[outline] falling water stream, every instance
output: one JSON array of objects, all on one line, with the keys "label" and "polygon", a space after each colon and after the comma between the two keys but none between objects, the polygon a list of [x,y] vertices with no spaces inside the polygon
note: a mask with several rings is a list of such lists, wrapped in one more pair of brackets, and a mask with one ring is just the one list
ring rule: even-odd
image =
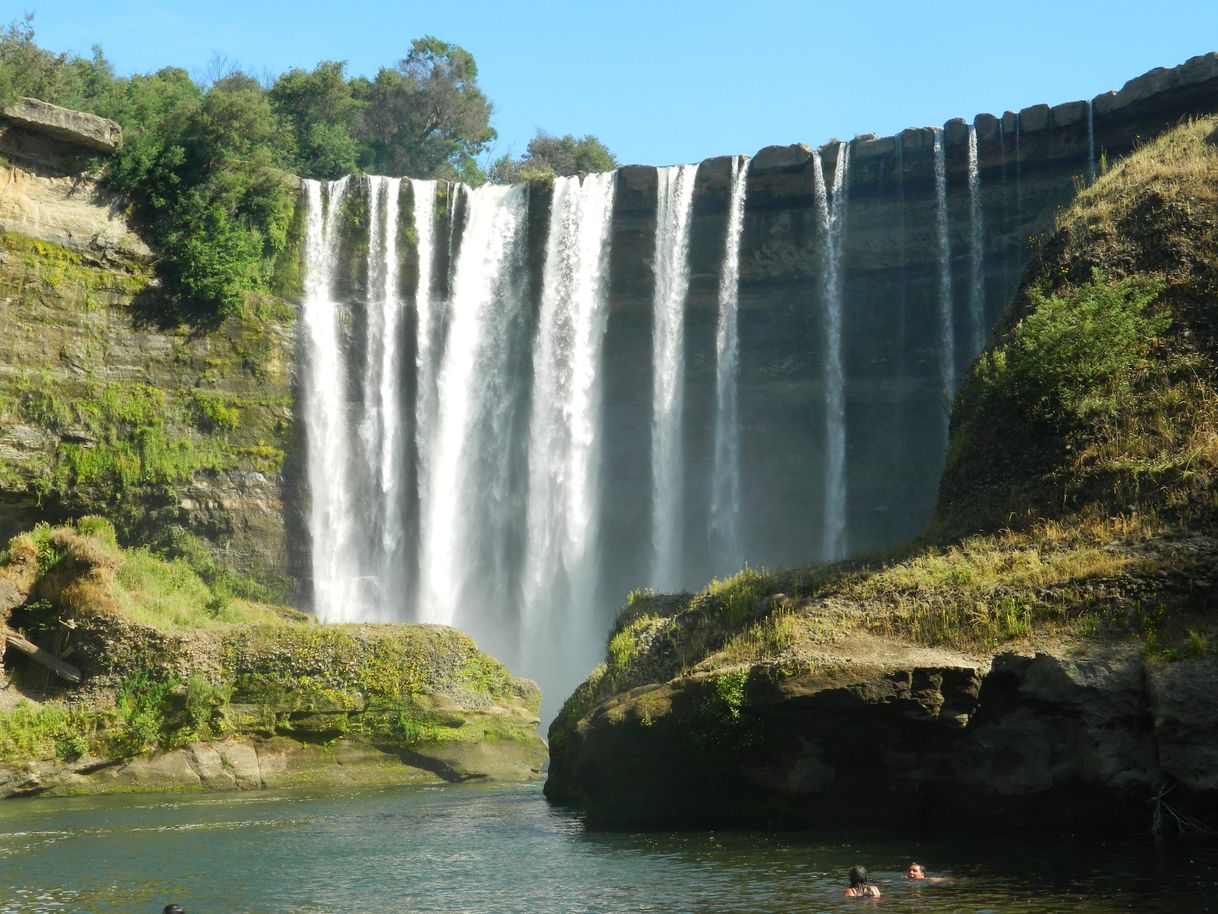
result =
[{"label": "falling water stream", "polygon": [[987,328],[986,313],[984,258],[985,254],[983,214],[977,132],[974,125],[968,125],[968,185],[970,204],[970,324],[969,328],[971,348],[967,355],[970,360],[980,353],[984,345]]},{"label": "falling water stream", "polygon": [[743,563],[740,538],[740,457],[738,399],[739,342],[738,338],[739,262],[750,160],[733,159],[731,186],[719,289],[716,329],[716,402],[714,436],[714,456],[709,515],[709,534],[714,572],[720,575],[735,573]]},{"label": "falling water stream", "polygon": [[682,444],[685,384],[685,309],[689,280],[689,238],[694,186],[698,169],[697,164],[658,168],[655,250],[655,288],[653,306],[653,341],[652,490],[652,559],[650,584],[660,591],[677,591],[683,586],[683,451]]},{"label": "falling water stream", "polygon": [[846,216],[846,178],[849,162],[850,145],[841,142],[838,146],[831,198],[827,191],[821,156],[814,152],[814,191],[822,238],[822,308],[825,348],[823,375],[825,403],[825,426],[826,452],[824,472],[825,507],[823,513],[822,557],[827,560],[841,559],[847,553],[846,531],[846,438],[845,383],[842,355],[842,294],[843,284],[842,257]]},{"label": "falling water stream", "polygon": [[[956,387],[954,310],[951,265],[951,252],[947,203],[946,168],[943,130],[936,130],[934,136],[934,175],[936,202],[936,226],[937,248],[940,340],[939,352],[942,393],[946,405],[954,395]],[[946,433],[946,407],[944,428]]]},{"label": "falling water stream", "polygon": [[529,438],[528,492],[522,604],[521,653],[526,670],[546,664],[563,666],[565,680],[573,680],[592,666],[599,652],[601,633],[594,628],[599,600],[600,469],[602,421],[603,345],[608,315],[609,231],[616,183],[614,174],[597,174],[586,178],[560,177],[554,183],[544,267],[541,302],[532,355],[533,385]]}]

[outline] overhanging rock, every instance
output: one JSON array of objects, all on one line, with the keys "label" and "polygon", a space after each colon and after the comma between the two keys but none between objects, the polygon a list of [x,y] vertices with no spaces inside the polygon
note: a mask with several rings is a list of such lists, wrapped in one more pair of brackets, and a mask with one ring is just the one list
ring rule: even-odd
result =
[{"label": "overhanging rock", "polygon": [[113,121],[94,115],[64,108],[32,98],[24,98],[3,109],[0,113],[6,119],[25,128],[67,143],[106,153],[113,153],[120,147],[122,136],[121,127]]}]

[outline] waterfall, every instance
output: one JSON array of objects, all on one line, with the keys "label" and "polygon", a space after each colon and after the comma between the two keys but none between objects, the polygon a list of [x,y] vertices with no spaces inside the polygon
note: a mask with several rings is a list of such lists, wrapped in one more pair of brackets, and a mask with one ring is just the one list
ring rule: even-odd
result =
[{"label": "waterfall", "polygon": [[825,405],[826,456],[824,474],[825,504],[822,521],[822,556],[828,561],[846,556],[846,504],[847,488],[845,468],[846,444],[845,381],[842,360],[842,276],[841,259],[845,230],[846,206],[846,177],[849,161],[849,144],[839,142],[831,199],[827,192],[821,156],[814,151],[814,191],[822,238],[822,309],[825,345],[823,377]]},{"label": "waterfall", "polygon": [[[415,436],[416,504],[421,505],[427,496],[430,486],[433,445],[438,407],[437,374],[438,330],[439,316],[432,292],[435,255],[435,226],[437,181],[410,179],[413,201],[413,215],[418,263],[415,299],[416,328],[415,362]],[[449,198],[455,198],[455,192],[450,188]]]},{"label": "waterfall", "polygon": [[564,686],[570,688],[596,662],[602,633],[594,627],[599,601],[600,456],[602,421],[602,351],[608,316],[609,236],[617,176],[611,172],[585,178],[559,177],[554,181],[538,323],[533,345],[533,389],[529,428],[528,493],[522,599],[521,654],[529,671],[544,666],[563,671]]},{"label": "waterfall", "polygon": [[714,455],[709,516],[709,535],[713,567],[717,574],[729,574],[742,567],[743,559],[739,538],[740,486],[738,392],[738,330],[739,258],[750,160],[746,158],[742,166],[739,158],[734,156],[723,260],[720,276],[716,333],[716,410],[714,432]]},{"label": "waterfall", "polygon": [[984,348],[987,327],[986,315],[984,256],[984,232],[977,133],[974,125],[968,125],[968,184],[970,199],[970,319],[971,351],[967,354],[971,360]]},{"label": "waterfall", "polygon": [[952,277],[951,272],[951,257],[946,188],[946,168],[943,130],[936,129],[934,135],[934,178],[937,205],[936,209],[940,334],[940,374],[945,407],[950,404],[956,388]]},{"label": "waterfall", "polygon": [[652,534],[653,562],[651,584],[662,591],[675,591],[683,587],[683,425],[685,357],[684,334],[685,302],[689,281],[688,249],[693,193],[698,164],[658,168],[656,228],[654,264],[653,339],[652,500]]},{"label": "waterfall", "polygon": [[509,636],[514,623],[497,618],[510,607],[504,595],[515,592],[512,552],[514,530],[519,526],[513,471],[515,422],[520,392],[513,376],[515,350],[528,307],[519,285],[527,209],[527,188],[485,186],[466,192],[467,217],[457,262],[447,331],[436,378],[437,405],[426,484],[421,500],[420,617],[425,621],[457,625],[470,631],[484,643]]},{"label": "waterfall", "polygon": [[313,179],[302,182],[307,208],[305,248],[305,284],[302,317],[304,328],[304,400],[310,498],[308,521],[311,539],[313,602],[318,617],[325,621],[346,621],[371,608],[357,570],[359,557],[354,537],[357,522],[353,495],[350,489],[347,404],[339,329],[339,309],[333,289],[338,248],[337,225],[349,179],[343,178],[324,187]]},{"label": "waterfall", "polygon": [[401,615],[392,605],[403,600],[406,590],[405,561],[405,508],[402,490],[405,474],[401,356],[399,350],[402,329],[402,305],[398,291],[399,269],[397,242],[400,178],[369,177],[369,229],[367,327],[365,358],[364,413],[360,425],[360,436],[368,463],[372,507],[380,533],[368,546],[367,557],[371,580],[378,586],[376,618],[388,621]]},{"label": "waterfall", "polygon": [[1022,177],[1021,142],[1022,124],[1020,114],[1015,115],[1015,140],[1014,145],[1016,188],[1016,216],[1017,238],[1024,233],[1023,212]]},{"label": "waterfall", "polygon": [[1095,182],[1097,175],[1097,166],[1095,150],[1094,129],[1094,100],[1087,100],[1087,132],[1088,146],[1087,179],[1088,186]]}]

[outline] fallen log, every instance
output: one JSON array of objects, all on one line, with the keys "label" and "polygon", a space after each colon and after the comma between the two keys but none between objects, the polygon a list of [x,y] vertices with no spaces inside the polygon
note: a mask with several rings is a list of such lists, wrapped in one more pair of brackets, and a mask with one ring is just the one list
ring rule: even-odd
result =
[{"label": "fallen log", "polygon": [[73,683],[80,683],[81,675],[78,669],[35,644],[16,632],[6,627],[3,631],[4,638],[6,643],[29,656],[34,660],[46,667],[62,678]]}]

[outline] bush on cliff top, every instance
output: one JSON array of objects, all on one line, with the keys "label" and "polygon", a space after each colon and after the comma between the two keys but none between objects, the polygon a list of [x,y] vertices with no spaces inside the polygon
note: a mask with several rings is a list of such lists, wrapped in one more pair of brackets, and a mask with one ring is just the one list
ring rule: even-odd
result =
[{"label": "bush on cliff top", "polygon": [[168,67],[151,74],[118,77],[98,47],[90,58],[54,53],[36,46],[31,15],[0,29],[0,106],[25,95],[114,119],[124,128],[124,147],[105,165],[105,182],[131,199],[158,252],[156,268],[168,297],[169,310],[159,316],[165,322],[211,327],[222,317],[242,311],[249,293],[269,288],[273,263],[285,248],[297,197],[283,178],[286,171],[326,179],[362,169],[385,174],[454,178],[477,184],[485,178],[476,160],[497,134],[488,124],[492,107],[477,84],[477,66],[471,53],[430,36],[415,40],[396,66],[382,68],[373,79],[345,76],[345,62],[323,61],[312,72],[294,69],[280,76],[269,89],[243,72],[218,63],[201,86],[181,68]]}]

